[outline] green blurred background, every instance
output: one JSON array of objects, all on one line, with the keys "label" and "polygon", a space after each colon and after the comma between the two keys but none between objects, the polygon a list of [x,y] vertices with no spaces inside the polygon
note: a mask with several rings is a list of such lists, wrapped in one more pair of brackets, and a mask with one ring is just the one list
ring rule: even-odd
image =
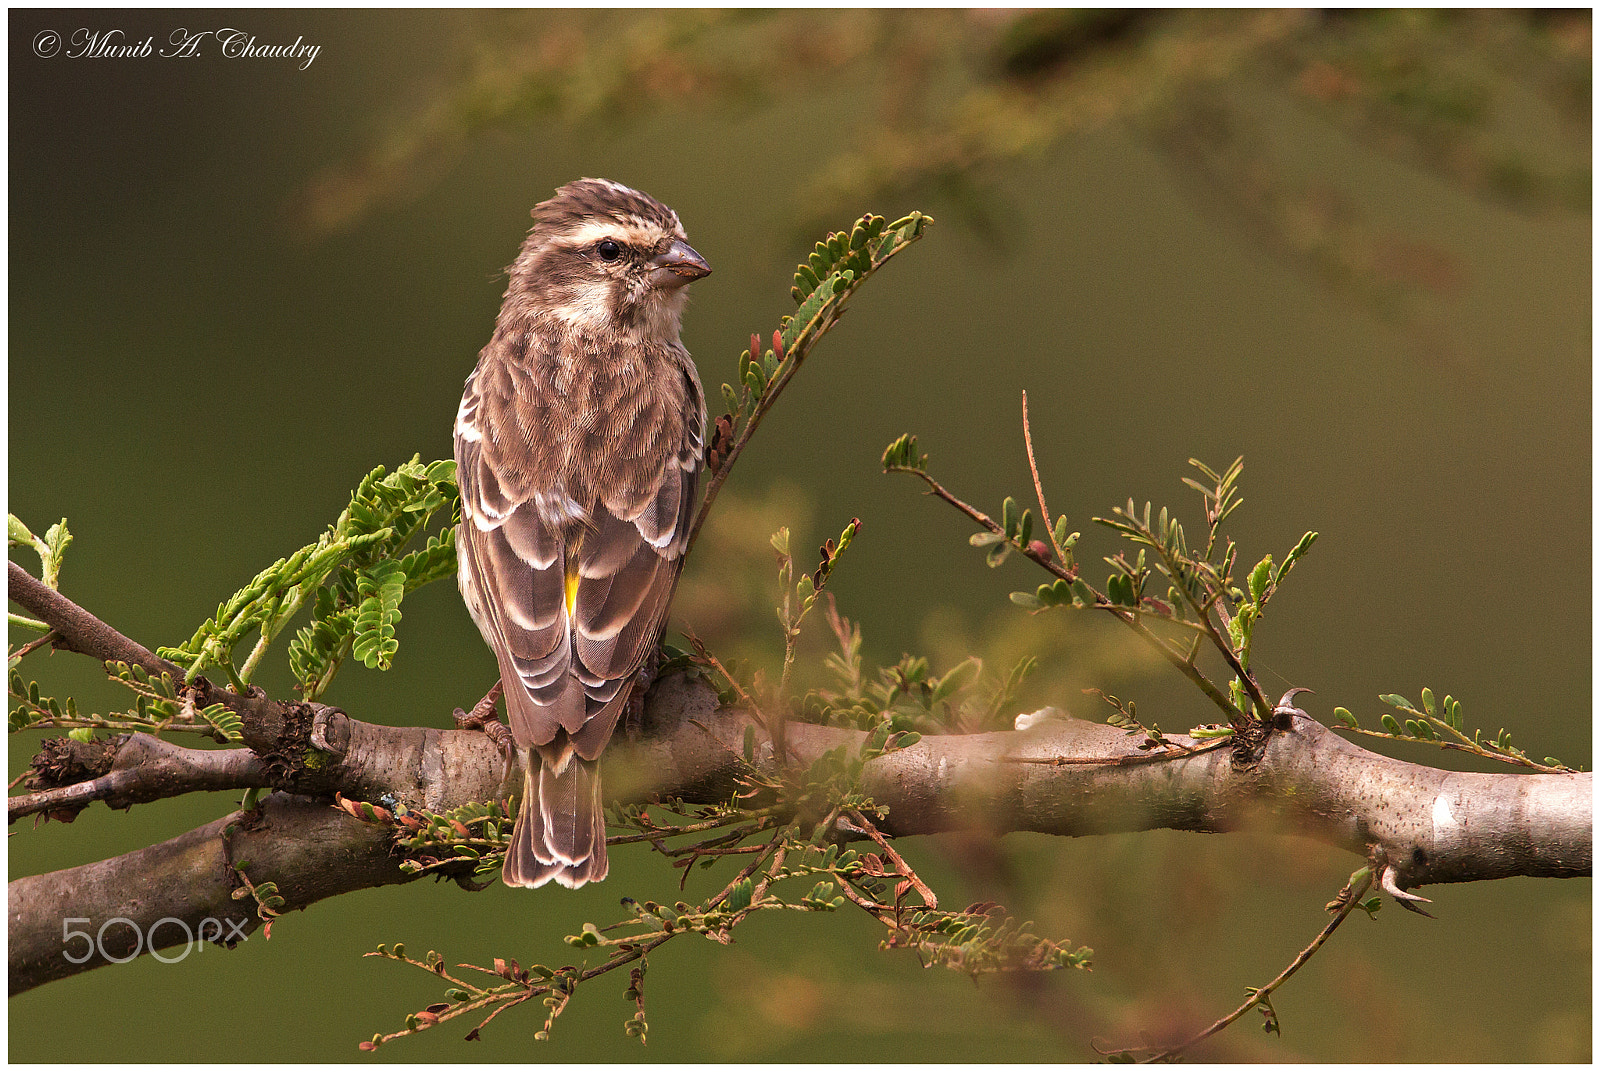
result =
[{"label": "green blurred background", "polygon": [[[789,310],[789,275],[815,238],[865,212],[929,211],[939,223],[862,294],[742,459],[676,608],[718,651],[772,665],[779,651],[767,533],[785,523],[808,548],[858,515],[865,528],[834,577],[842,611],[863,623],[869,663],[925,652],[941,671],[973,651],[1001,670],[1029,651],[1044,661],[1022,700],[1102,717],[1084,687],[1115,691],[1169,730],[1215,715],[1107,623],[1021,614],[1006,593],[1038,582],[1020,562],[987,571],[960,517],[878,470],[883,445],[913,430],[946,486],[986,509],[1030,491],[1018,417],[1025,388],[1049,504],[1084,530],[1083,561],[1116,549],[1088,520],[1133,496],[1198,514],[1184,459],[1247,463],[1234,533],[1248,561],[1322,533],[1256,635],[1268,691],[1309,685],[1314,715],[1344,704],[1374,724],[1381,692],[1452,692],[1472,725],[1509,729],[1531,754],[1590,764],[1590,13],[1474,14],[840,12],[824,13],[32,12],[10,13],[10,508],[38,531],[64,515],[76,536],[62,580],[65,592],[146,645],[178,642],[259,567],[313,539],[373,465],[446,456],[459,389],[489,331],[529,207],[571,177],[606,175],[673,204],[716,274],[696,285],[684,333],[714,397],[748,338]],[[650,964],[648,1048],[623,1037],[625,982],[609,977],[580,992],[545,1044],[532,1006],[502,1016],[472,1045],[463,1021],[387,1046],[367,1060],[1058,1061],[1210,1020],[1277,973],[1314,933],[1356,858],[1265,829],[1221,838],[1163,832],[1072,841],[1013,834],[988,853],[952,837],[906,845],[951,904],[994,896],[1045,933],[1095,948],[1095,972],[972,982],[878,949],[874,923],[855,914],[754,919],[731,947],[669,944]],[[464,961],[566,961],[562,935],[617,918],[619,896],[673,900],[675,879],[642,852],[618,850],[608,882],[572,894],[414,884],[325,902],[235,949],[99,970],[11,1000],[12,1060],[340,1060],[440,994],[422,973],[359,956],[386,941]],[[1243,1022],[1195,1054],[1206,1059],[1365,1061],[1590,1059],[1590,881],[1514,881],[1429,889],[1437,922],[1395,911],[1353,920],[1277,999],[1282,1039]],[[326,699],[370,721],[443,726],[492,680],[492,663],[450,585],[408,597],[395,670],[346,669]],[[68,867],[174,835],[236,806],[223,794],[13,831],[10,875]],[[41,59],[37,34],[122,28],[130,41],[225,26],[322,49],[307,70],[286,59]],[[127,703],[81,657],[30,659],[46,691],[104,711]],[[38,734],[12,739],[11,777],[25,766]],[[1487,770],[1418,748],[1408,759]],[[281,695],[290,679],[280,664],[260,679]]]}]

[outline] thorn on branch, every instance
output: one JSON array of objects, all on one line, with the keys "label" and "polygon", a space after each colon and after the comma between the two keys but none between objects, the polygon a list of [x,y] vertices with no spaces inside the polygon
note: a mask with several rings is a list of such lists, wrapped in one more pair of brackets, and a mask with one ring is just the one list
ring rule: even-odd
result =
[{"label": "thorn on branch", "polygon": [[1416,902],[1431,903],[1431,899],[1411,893],[1400,888],[1398,884],[1398,873],[1393,864],[1388,864],[1383,867],[1380,877],[1380,887],[1388,893],[1404,908],[1430,918],[1437,918],[1419,907]]}]

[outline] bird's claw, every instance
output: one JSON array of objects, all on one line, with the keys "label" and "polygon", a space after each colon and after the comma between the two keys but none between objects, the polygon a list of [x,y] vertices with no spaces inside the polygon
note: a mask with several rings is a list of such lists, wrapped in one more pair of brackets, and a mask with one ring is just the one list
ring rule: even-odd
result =
[{"label": "bird's claw", "polygon": [[508,769],[515,753],[515,741],[511,730],[499,720],[496,705],[502,691],[502,684],[498,682],[476,705],[469,714],[458,707],[452,711],[457,730],[483,732],[499,749]]}]

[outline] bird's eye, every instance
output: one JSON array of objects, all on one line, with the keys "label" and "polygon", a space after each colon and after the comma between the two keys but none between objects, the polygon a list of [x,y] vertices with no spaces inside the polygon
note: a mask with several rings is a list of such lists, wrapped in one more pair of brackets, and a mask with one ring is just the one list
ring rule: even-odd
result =
[{"label": "bird's eye", "polygon": [[595,248],[600,258],[604,261],[611,262],[617,260],[621,253],[621,248],[616,241],[606,239],[599,242]]}]

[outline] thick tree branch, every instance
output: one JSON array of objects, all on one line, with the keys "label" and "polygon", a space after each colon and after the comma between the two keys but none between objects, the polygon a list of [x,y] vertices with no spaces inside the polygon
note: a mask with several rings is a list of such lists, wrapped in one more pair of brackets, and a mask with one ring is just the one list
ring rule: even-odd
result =
[{"label": "thick tree branch", "polygon": [[[1308,718],[1296,717],[1272,737],[1259,762],[1239,767],[1227,748],[1158,762],[1119,762],[1139,753],[1136,740],[1113,727],[1070,719],[1049,719],[1027,731],[924,737],[918,744],[868,763],[861,788],[888,812],[875,826],[892,837],[951,830],[1036,831],[1068,836],[1161,828],[1216,832],[1238,829],[1266,811],[1281,816],[1286,828],[1385,862],[1404,886],[1509,877],[1588,875],[1592,869],[1591,774],[1456,774],[1394,760],[1361,749]],[[498,748],[482,733],[382,726],[356,721],[331,708],[311,706],[303,754],[280,755],[279,779],[324,799],[275,793],[258,819],[235,815],[159,845],[99,863],[11,882],[10,985],[13,993],[102,963],[69,964],[63,957],[63,916],[87,919],[90,931],[117,917],[132,920],[144,933],[166,916],[186,921],[241,919],[226,861],[248,859],[251,882],[275,881],[290,910],[339,893],[408,879],[391,852],[389,830],[354,820],[327,804],[332,792],[372,801],[387,793],[410,805],[440,812],[472,800],[503,798],[512,790]],[[674,674],[651,691],[641,740],[616,742],[607,752],[606,785],[618,798],[638,800],[658,791],[706,802],[728,800],[741,767],[746,727],[755,727],[758,765],[772,764],[771,739],[741,710],[719,709],[714,691],[700,679]],[[837,747],[860,748],[864,733],[791,722],[785,747],[801,767]],[[183,942],[182,929],[170,924],[156,934],[158,941]],[[290,769],[313,753],[317,763]]]},{"label": "thick tree branch", "polygon": [[13,880],[9,885],[9,987],[12,995],[49,981],[198,938],[232,945],[261,924],[251,899],[234,900],[234,891],[243,887],[233,867],[242,862],[252,882],[275,881],[289,905],[300,907],[334,894],[409,880],[389,851],[389,831],[357,821],[317,800],[276,793],[250,814],[237,812],[160,844],[89,865]]}]

